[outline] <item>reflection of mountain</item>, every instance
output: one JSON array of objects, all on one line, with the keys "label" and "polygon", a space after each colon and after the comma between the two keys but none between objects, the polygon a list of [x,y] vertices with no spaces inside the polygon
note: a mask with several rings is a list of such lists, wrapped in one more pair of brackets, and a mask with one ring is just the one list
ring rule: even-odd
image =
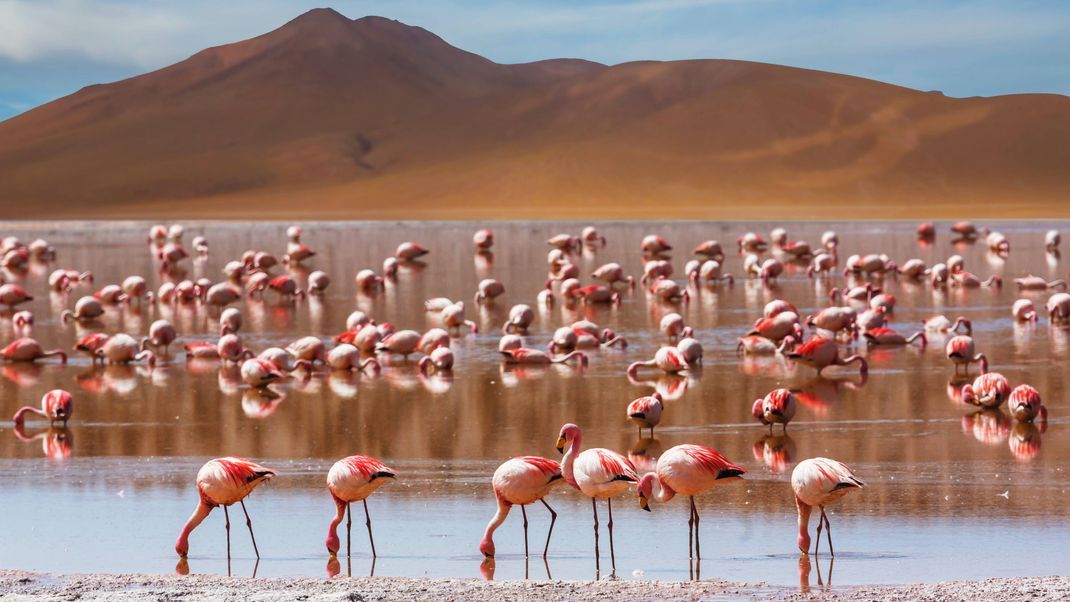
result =
[{"label": "reflection of mountain", "polygon": [[[518,65],[501,65],[454,47],[428,31],[378,17],[350,20],[329,9],[316,9],[263,36],[203,51],[165,69],[119,82],[91,87],[0,123],[0,208],[13,217],[109,215],[300,215],[385,217],[536,216],[755,215],[755,203],[816,203],[811,213],[887,215],[891,201],[898,215],[997,211],[1010,215],[1052,213],[1070,192],[1063,169],[1070,159],[1070,100],[1053,94],[956,99],[847,76],[765,64],[723,60],[639,62],[610,66],[579,60],[554,60]],[[315,195],[317,203],[294,202]]]}]

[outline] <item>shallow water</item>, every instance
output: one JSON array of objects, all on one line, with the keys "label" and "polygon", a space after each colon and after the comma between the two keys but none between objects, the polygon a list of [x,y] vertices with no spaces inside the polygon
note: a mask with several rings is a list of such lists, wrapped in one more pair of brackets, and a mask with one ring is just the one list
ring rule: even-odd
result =
[{"label": "shallow water", "polygon": [[[47,571],[167,572],[175,569],[174,538],[196,503],[195,471],[210,456],[239,455],[258,460],[281,473],[247,500],[262,557],[256,575],[323,575],[330,569],[322,542],[334,507],[323,483],[331,462],[354,452],[376,456],[398,471],[400,476],[369,499],[378,553],[375,575],[472,577],[482,575],[477,543],[495,508],[489,477],[500,462],[519,453],[559,457],[554,447],[562,423],[581,424],[587,445],[615,448],[648,463],[659,451],[684,442],[710,444],[749,471],[744,482],[726,485],[699,499],[703,549],[700,577],[790,585],[827,579],[827,556],[806,576],[795,548],[795,507],[787,480],[796,461],[821,454],[844,461],[868,484],[831,514],[837,552],[832,584],[913,582],[1061,573],[1070,547],[1070,440],[1066,425],[1070,329],[1012,323],[1008,309],[1018,294],[1010,279],[1027,273],[1064,278],[1068,266],[1042,250],[1043,224],[989,224],[1009,236],[1013,251],[1004,262],[978,245],[952,246],[944,225],[931,248],[915,241],[912,224],[833,224],[841,238],[840,260],[853,253],[884,252],[901,263],[914,256],[933,264],[958,251],[977,275],[1002,274],[1009,284],[1000,289],[940,290],[888,278],[881,284],[899,299],[892,326],[907,335],[934,312],[970,317],[978,347],[1014,385],[1027,382],[1039,389],[1052,416],[1045,431],[996,414],[980,415],[947,397],[952,370],[938,338],[927,347],[866,350],[872,371],[863,385],[852,370],[829,370],[826,380],[784,361],[736,358],[735,343],[773,297],[788,299],[807,315],[825,304],[827,285],[793,268],[770,290],[753,281],[693,290],[691,303],[672,306],[632,292],[619,307],[555,307],[540,314],[527,341],[541,348],[556,327],[585,316],[628,338],[628,349],[596,351],[585,374],[568,367],[503,369],[495,353],[499,329],[512,303],[533,303],[546,277],[546,237],[579,224],[497,223],[494,260],[472,256],[473,223],[306,224],[304,241],[321,253],[306,267],[326,270],[335,279],[325,298],[282,303],[273,295],[242,303],[244,343],[256,349],[286,343],[304,334],[337,335],[355,307],[404,328],[423,330],[433,325],[421,308],[428,297],[470,300],[481,277],[499,277],[508,290],[492,307],[468,310],[482,331],[453,341],[458,363],[451,378],[420,376],[412,363],[390,365],[380,377],[316,374],[309,382],[291,381],[273,387],[280,397],[271,400],[241,385],[235,370],[175,358],[159,368],[93,368],[78,355],[64,368],[54,363],[0,366],[0,415],[8,416],[56,386],[76,394],[74,418],[66,431],[29,421],[21,441],[8,421],[0,425],[0,505],[7,518],[0,540],[0,567]],[[58,313],[91,288],[78,289],[67,298],[48,294],[45,281],[53,266],[93,270],[96,288],[130,275],[155,273],[144,239],[147,224],[4,224],[0,230],[27,240],[43,235],[58,248],[56,265],[34,264],[26,274],[4,274],[36,294],[34,336],[47,347],[69,348],[84,329],[61,326]],[[633,494],[614,499],[617,574],[624,578],[688,579],[686,500],[677,499],[642,513]],[[595,578],[590,502],[578,493],[561,487],[549,499],[559,513],[547,566],[537,554],[525,564],[519,510],[498,530],[494,578]],[[767,235],[770,223],[602,224],[609,245],[575,259],[584,273],[611,260],[640,275],[639,239],[650,231],[674,243],[678,278],[692,246],[710,237],[728,243],[750,228]],[[631,384],[623,373],[629,362],[650,357],[659,344],[658,321],[668,311],[681,311],[707,350],[703,369],[689,377]],[[248,247],[283,252],[285,224],[188,225],[186,242],[204,232],[213,250],[207,261],[187,262],[188,275],[221,279],[221,265]],[[159,315],[176,323],[181,343],[214,338],[214,314],[196,306],[134,307],[108,313],[97,330],[143,333]],[[357,296],[351,277],[362,267],[376,267],[403,240],[418,240],[433,250],[424,268],[406,270],[378,297]],[[768,436],[749,415],[751,401],[779,385],[801,390],[803,403],[786,436]],[[190,571],[227,573],[223,519],[218,509],[191,537]],[[623,408],[653,386],[673,394],[654,441],[640,441]],[[239,506],[232,517],[233,574],[251,574],[255,565]],[[353,559],[336,570],[366,575],[373,569],[363,519],[354,505]],[[531,550],[541,550],[549,520],[540,504],[529,508]],[[791,237],[817,243],[826,224],[791,224]],[[9,314],[0,320],[0,343],[14,339]],[[604,505],[601,577],[609,571]],[[725,271],[739,274],[742,259],[730,252]],[[1049,293],[1025,293],[1042,306]]]}]

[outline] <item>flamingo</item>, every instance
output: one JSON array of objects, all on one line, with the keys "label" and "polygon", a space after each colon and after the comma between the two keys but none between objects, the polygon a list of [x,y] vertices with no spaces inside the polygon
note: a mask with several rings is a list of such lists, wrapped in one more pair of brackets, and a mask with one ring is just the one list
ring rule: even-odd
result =
[{"label": "flamingo", "polygon": [[1047,421],[1047,408],[1043,405],[1038,391],[1030,385],[1023,384],[1016,387],[1012,390],[1008,398],[1008,406],[1013,417],[1020,422],[1032,423],[1035,418],[1039,417],[1042,423]]},{"label": "flamingo", "polygon": [[70,393],[62,389],[55,389],[46,393],[41,399],[41,410],[30,406],[24,406],[15,413],[12,419],[17,428],[24,424],[26,415],[31,413],[39,415],[49,420],[50,426],[58,421],[65,427],[73,412],[73,399]]},{"label": "flamingo", "polygon": [[406,360],[410,354],[416,352],[420,341],[422,337],[418,332],[411,330],[399,330],[381,339],[375,347],[376,351],[380,353],[392,353],[402,355]]},{"label": "flamingo", "polygon": [[119,333],[110,337],[95,351],[95,355],[109,365],[126,364],[144,359],[150,367],[154,367],[156,363],[156,356],[151,350],[141,350],[137,341],[130,335],[123,333]]},{"label": "flamingo", "polygon": [[219,318],[220,336],[228,334],[236,334],[240,329],[242,325],[242,315],[240,310],[236,308],[228,308],[221,313]]},{"label": "flamingo", "polygon": [[15,313],[12,317],[12,325],[16,331],[24,333],[29,333],[34,323],[34,316],[32,312],[28,310],[22,310]]},{"label": "flamingo", "polygon": [[752,415],[764,425],[768,425],[770,434],[772,433],[773,424],[782,424],[782,429],[786,433],[786,426],[793,418],[796,412],[798,402],[796,397],[789,389],[779,388],[770,392],[764,398],[756,399],[752,406]]},{"label": "flamingo", "polygon": [[953,323],[945,316],[941,314],[927,319],[924,323],[924,329],[929,332],[934,333],[947,333],[952,332],[957,333],[960,327],[965,329],[965,334],[968,335],[972,334],[972,322],[968,319],[959,315]]},{"label": "flamingo", "polygon": [[594,226],[585,226],[581,232],[581,238],[584,243],[589,246],[593,246],[598,243],[602,246],[606,246],[606,237],[600,234]]},{"label": "flamingo", "polygon": [[831,556],[835,556],[831,538],[831,526],[825,511],[826,506],[837,501],[851,491],[865,486],[844,463],[826,458],[818,457],[801,461],[792,472],[791,483],[797,507],[799,529],[797,543],[802,554],[808,554],[811,539],[808,526],[813,506],[818,507],[821,512],[817,531],[818,537],[814,550],[814,555],[818,553],[820,542],[822,523],[825,527]]},{"label": "flamingo", "polygon": [[330,470],[326,480],[328,489],[336,506],[336,514],[330,523],[326,540],[326,548],[333,559],[341,548],[336,528],[347,514],[347,556],[351,555],[351,527],[352,523],[351,502],[363,502],[370,545],[373,558],[377,557],[367,503],[367,498],[390,479],[395,479],[397,473],[375,458],[361,455],[353,455],[337,461]]},{"label": "flamingo", "polygon": [[1063,323],[1070,322],[1070,293],[1056,293],[1050,297],[1046,303],[1046,309],[1052,323]]},{"label": "flamingo", "polygon": [[433,370],[439,372],[448,372],[452,370],[454,363],[454,353],[447,347],[436,347],[427,355],[421,358],[417,364],[418,369],[423,373],[426,374]]},{"label": "flamingo", "polygon": [[38,341],[29,337],[22,337],[8,344],[0,353],[4,360],[10,362],[33,362],[39,359],[50,357],[59,357],[62,364],[67,364],[67,353],[60,349],[57,349],[45,351]]},{"label": "flamingo", "polygon": [[995,409],[1001,406],[1011,393],[1009,382],[1002,374],[994,372],[986,372],[976,378],[973,383],[962,386],[961,397],[963,402],[985,408]]},{"label": "flamingo", "polygon": [[329,275],[325,272],[321,270],[317,270],[310,273],[307,279],[308,287],[306,292],[310,295],[323,295],[329,286],[331,281]]},{"label": "flamingo", "polygon": [[562,251],[568,251],[572,249],[579,249],[581,246],[581,241],[578,237],[563,233],[552,236],[546,241],[548,245]]},{"label": "flamingo", "polygon": [[557,514],[545,500],[545,496],[549,494],[555,487],[564,482],[561,464],[553,460],[535,456],[520,456],[508,460],[499,466],[493,474],[492,485],[497,503],[497,511],[487,526],[483,537],[479,545],[479,551],[487,558],[493,558],[496,553],[492,535],[506,519],[513,505],[520,505],[523,517],[525,557],[529,556],[528,539],[528,523],[525,506],[540,501],[551,514],[551,522],[542,556],[546,558],[551,537]]},{"label": "flamingo", "polygon": [[847,365],[855,361],[859,362],[859,370],[862,375],[868,374],[868,364],[864,358],[856,354],[844,359],[840,357],[835,341],[823,335],[817,334],[797,348],[787,354],[788,358],[799,361],[816,369],[819,377],[824,369],[831,365]]},{"label": "flamingo", "polygon": [[660,393],[656,392],[651,395],[638,398],[632,401],[628,404],[626,412],[629,419],[638,426],[639,437],[642,438],[642,428],[648,428],[650,433],[650,437],[653,438],[654,428],[660,421],[663,409],[663,399]]},{"label": "flamingo", "polygon": [[678,313],[672,312],[667,314],[661,319],[659,327],[662,333],[671,341],[675,341],[679,338],[693,337],[693,329],[685,324],[683,317]]},{"label": "flamingo", "polygon": [[0,285],[0,305],[6,305],[10,309],[20,304],[33,301],[34,297],[30,295],[19,285],[9,283]]},{"label": "flamingo", "polygon": [[916,234],[918,238],[925,238],[923,239],[933,238],[935,235],[935,226],[931,223],[921,223],[916,229]]},{"label": "flamingo", "polygon": [[661,347],[655,354],[653,359],[645,361],[638,361],[631,364],[627,369],[628,376],[635,377],[640,367],[655,367],[668,374],[675,374],[688,369],[688,363],[686,358],[683,353],[677,347]]},{"label": "flamingo", "polygon": [[163,319],[154,321],[150,326],[149,331],[149,336],[142,339],[140,345],[143,350],[150,345],[156,348],[163,347],[165,352],[169,349],[169,345],[176,339],[177,335],[176,331],[172,324],[166,320]]},{"label": "flamingo", "polygon": [[920,341],[921,347],[924,348],[927,344],[927,339],[925,333],[921,331],[916,332],[911,335],[906,337],[889,328],[882,327],[867,330],[864,335],[869,346],[897,346],[908,345],[916,340]]},{"label": "flamingo", "polygon": [[582,368],[588,364],[588,357],[581,351],[575,350],[558,357],[553,357],[539,350],[523,348],[511,349],[500,350],[505,362],[509,364],[538,365],[543,365],[553,363],[563,364],[577,357]]},{"label": "flamingo", "polygon": [[968,374],[970,363],[979,362],[982,375],[988,371],[988,364],[986,356],[980,353],[975,354],[975,346],[972,337],[965,335],[958,335],[948,340],[945,350],[947,357],[955,364],[955,374],[959,372],[960,367],[964,367]]},{"label": "flamingo", "polygon": [[613,286],[618,283],[625,283],[630,288],[634,289],[635,285],[635,281],[633,277],[625,274],[622,267],[619,263],[608,263],[601,266],[592,272],[591,277],[606,282],[608,286]]},{"label": "flamingo", "polygon": [[355,279],[355,283],[360,291],[366,293],[373,293],[382,287],[384,282],[383,278],[370,269],[363,269],[356,274]]},{"label": "flamingo", "polygon": [[235,503],[240,503],[243,509],[257,559],[259,554],[249,516],[243,500],[259,485],[274,476],[275,472],[251,461],[236,457],[224,457],[208,461],[198,472],[196,480],[199,502],[194,512],[182,528],[175,545],[176,554],[185,559],[189,550],[189,535],[209,514],[216,506],[224,507],[227,541],[227,557],[230,558],[230,524],[228,507]]},{"label": "flamingo", "polygon": [[1056,252],[1061,242],[1061,236],[1059,230],[1049,230],[1045,235],[1045,248],[1047,252]]},{"label": "flamingo", "polygon": [[1012,314],[1017,322],[1035,322],[1038,317],[1036,309],[1032,300],[1028,299],[1017,299],[1012,307]]},{"label": "flamingo", "polygon": [[399,245],[395,252],[395,256],[399,261],[406,262],[410,262],[429,253],[429,250],[414,242],[404,242]]},{"label": "flamingo", "polygon": [[645,474],[639,481],[637,488],[640,508],[650,512],[650,500],[661,503],[667,502],[678,494],[688,496],[690,501],[689,528],[689,558],[701,559],[699,531],[700,519],[694,497],[725,483],[741,479],[747,471],[732,463],[720,453],[704,445],[684,444],[670,448],[659,457],[654,472]]},{"label": "flamingo", "polygon": [[741,354],[750,355],[774,355],[791,349],[795,343],[795,338],[789,335],[782,340],[779,346],[773,341],[760,335],[752,335],[739,338],[737,342],[737,355]]},{"label": "flamingo", "polygon": [[288,352],[297,360],[305,360],[312,366],[317,362],[326,363],[326,347],[322,340],[314,336],[305,336],[289,344],[285,349]]},{"label": "flamingo", "polygon": [[644,237],[641,242],[641,250],[645,255],[652,256],[663,255],[674,248],[663,238],[656,235],[652,234]]},{"label": "flamingo", "polygon": [[692,253],[718,262],[723,261],[725,257],[721,243],[715,240],[708,240],[701,243],[694,248]]},{"label": "flamingo", "polygon": [[484,228],[477,231],[473,236],[473,243],[477,250],[477,252],[485,252],[490,250],[494,242],[494,237],[493,232],[489,229]]},{"label": "flamingo", "polygon": [[1065,291],[1069,286],[1066,280],[1060,279],[1049,281],[1039,276],[1030,275],[1024,277],[1016,278],[1014,281],[1020,290],[1042,290],[1059,288]]},{"label": "flamingo", "polygon": [[613,574],[615,574],[615,556],[613,538],[612,497],[621,493],[638,481],[638,476],[631,462],[624,456],[614,451],[602,448],[594,448],[582,451],[582,431],[576,424],[567,423],[561,428],[556,446],[559,452],[565,452],[562,461],[562,475],[567,483],[592,499],[594,522],[596,566],[599,562],[597,501],[603,499],[607,501],[609,517],[608,526]]},{"label": "flamingo", "polygon": [[686,337],[677,342],[677,348],[683,355],[686,362],[690,366],[701,365],[704,352],[702,345],[697,339],[690,337]]},{"label": "flamingo", "polygon": [[509,316],[502,328],[502,334],[508,334],[514,331],[525,333],[534,321],[535,317],[535,313],[530,306],[523,304],[519,304],[514,306],[510,309]]},{"label": "flamingo", "polygon": [[458,302],[450,305],[441,310],[440,317],[444,325],[450,330],[455,331],[466,328],[472,333],[479,333],[478,325],[474,321],[466,319],[465,306],[463,302]]},{"label": "flamingo", "polygon": [[478,285],[478,289],[475,295],[475,303],[491,302],[497,297],[502,295],[505,291],[504,285],[499,281],[495,279],[483,279]]}]

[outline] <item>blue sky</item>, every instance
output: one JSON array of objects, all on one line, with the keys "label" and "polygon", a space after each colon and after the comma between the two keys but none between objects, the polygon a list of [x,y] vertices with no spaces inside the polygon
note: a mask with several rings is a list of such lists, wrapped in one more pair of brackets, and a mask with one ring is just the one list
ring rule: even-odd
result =
[{"label": "blue sky", "polygon": [[284,0],[183,0],[0,0],[0,120],[90,84],[112,81],[177,62],[202,48],[247,38],[268,31],[310,8],[327,5],[352,18],[375,13],[429,29],[453,44],[499,62],[519,62],[560,57],[580,57],[611,64],[642,59],[736,58],[798,66],[852,74],[926,90],[939,89],[952,96],[991,95],[1024,92],[1070,93],[1070,2],[1063,1],[853,0],[548,0],[505,0],[338,1],[325,4]]}]

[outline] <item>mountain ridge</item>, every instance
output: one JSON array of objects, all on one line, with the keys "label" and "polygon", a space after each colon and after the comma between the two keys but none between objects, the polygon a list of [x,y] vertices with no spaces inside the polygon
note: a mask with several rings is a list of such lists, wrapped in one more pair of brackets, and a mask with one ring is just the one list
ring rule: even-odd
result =
[{"label": "mountain ridge", "polygon": [[[114,83],[94,85],[0,123],[0,207],[8,217],[36,217],[45,206],[56,217],[266,215],[281,217],[301,213],[382,218],[429,215],[464,217],[646,216],[653,201],[667,217],[758,216],[755,204],[784,211],[808,202],[820,216],[850,210],[853,215],[918,214],[935,207],[1016,214],[1070,214],[1060,203],[1070,192],[1062,167],[1070,160],[1070,99],[1057,95],[1018,95],[960,99],[840,74],[737,60],[638,61],[608,66],[578,58],[503,65],[455,47],[428,30],[381,17],[348,18],[331,9],[314,9],[261,36],[203,50],[173,65]],[[319,203],[293,203],[294,197],[319,199]]]}]

